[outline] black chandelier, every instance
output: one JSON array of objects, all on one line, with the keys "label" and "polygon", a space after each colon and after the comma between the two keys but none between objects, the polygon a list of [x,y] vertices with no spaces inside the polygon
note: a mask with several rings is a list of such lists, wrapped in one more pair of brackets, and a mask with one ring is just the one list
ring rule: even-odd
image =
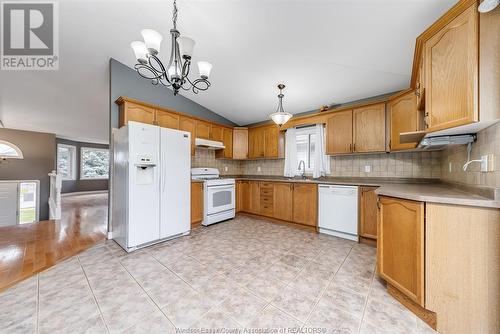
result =
[{"label": "black chandelier", "polygon": [[130,44],[138,62],[134,67],[140,76],[150,80],[155,85],[161,84],[167,87],[172,87],[175,96],[182,89],[187,91],[191,90],[196,94],[200,91],[206,91],[211,85],[208,79],[212,66],[209,62],[203,61],[197,62],[198,66],[200,77],[192,81],[189,77],[191,63],[191,59],[195,42],[192,38],[181,36],[177,28],[177,18],[178,10],[176,4],[176,0],[174,0],[173,7],[173,29],[170,30],[172,44],[170,58],[167,68],[164,66],[158,56],[162,39],[161,34],[151,29],[143,29],[141,33],[145,41],[135,41]]}]

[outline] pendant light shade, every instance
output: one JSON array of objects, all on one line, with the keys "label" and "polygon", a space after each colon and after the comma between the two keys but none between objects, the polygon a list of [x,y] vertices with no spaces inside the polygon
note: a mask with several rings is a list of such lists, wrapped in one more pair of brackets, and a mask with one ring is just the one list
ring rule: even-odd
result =
[{"label": "pendant light shade", "polygon": [[207,79],[209,78],[211,70],[212,70],[212,64],[208,62],[204,61],[200,61],[196,64],[198,64],[198,66],[200,77]]},{"label": "pendant light shade", "polygon": [[280,84],[279,83],[278,88],[280,92],[278,95],[278,104],[277,111],[271,114],[270,113],[270,118],[278,125],[280,126],[284,124],[289,121],[292,117],[293,115],[289,113],[284,111],[283,107],[282,100],[284,96],[282,93],[282,91],[285,87],[285,85],[284,84]]},{"label": "pendant light shade", "polygon": [[188,37],[182,36],[178,37],[178,42],[181,56],[191,58],[193,53],[195,42],[194,40]]},{"label": "pendant light shade", "polygon": [[144,29],[140,32],[143,37],[145,44],[150,53],[156,54],[160,52],[160,47],[162,39],[162,35],[156,31],[152,29]]},{"label": "pendant light shade", "polygon": [[144,42],[140,41],[135,41],[130,44],[134,52],[136,59],[139,63],[147,63],[147,58],[148,50]]},{"label": "pendant light shade", "polygon": [[483,0],[479,6],[478,7],[478,11],[482,13],[490,12],[498,6],[500,2],[500,0]]}]

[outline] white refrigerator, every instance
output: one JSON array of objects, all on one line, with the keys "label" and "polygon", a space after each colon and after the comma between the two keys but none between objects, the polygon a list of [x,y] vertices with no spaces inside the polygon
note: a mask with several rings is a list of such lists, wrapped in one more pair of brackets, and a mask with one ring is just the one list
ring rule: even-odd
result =
[{"label": "white refrigerator", "polygon": [[112,238],[123,248],[128,252],[168,239],[190,233],[190,190],[191,140],[189,132],[163,128],[142,123],[129,121],[127,125],[117,130],[113,136],[113,154],[112,225]]}]

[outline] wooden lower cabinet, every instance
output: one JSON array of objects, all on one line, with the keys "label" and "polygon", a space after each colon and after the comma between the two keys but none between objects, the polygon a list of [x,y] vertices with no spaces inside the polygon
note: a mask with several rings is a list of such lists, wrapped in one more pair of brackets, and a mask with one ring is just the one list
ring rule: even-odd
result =
[{"label": "wooden lower cabinet", "polygon": [[377,239],[377,196],[375,190],[379,187],[366,187],[364,186],[359,188],[359,195],[360,199],[359,204],[359,237],[375,240]]},{"label": "wooden lower cabinet", "polygon": [[297,184],[286,182],[266,182],[237,180],[236,199],[237,212],[245,212],[264,216],[298,224],[317,227],[317,184]]},{"label": "wooden lower cabinet", "polygon": [[251,213],[256,214],[260,214],[260,191],[259,182],[249,182],[249,205],[248,212]]},{"label": "wooden lower cabinet", "polygon": [[191,182],[191,228],[198,227],[203,220],[204,212],[204,201],[203,182]]},{"label": "wooden lower cabinet", "polygon": [[413,301],[423,307],[424,301],[424,203],[415,201],[386,197],[379,197],[379,204],[377,252],[377,263],[379,275],[389,283],[407,296]]},{"label": "wooden lower cabinet", "polygon": [[274,183],[274,188],[273,192],[274,200],[274,218],[287,221],[292,221],[292,216],[293,194],[293,184],[289,183]]},{"label": "wooden lower cabinet", "polygon": [[317,218],[318,192],[316,184],[304,184],[294,183],[293,188],[292,221],[299,224],[313,226],[317,226]]}]

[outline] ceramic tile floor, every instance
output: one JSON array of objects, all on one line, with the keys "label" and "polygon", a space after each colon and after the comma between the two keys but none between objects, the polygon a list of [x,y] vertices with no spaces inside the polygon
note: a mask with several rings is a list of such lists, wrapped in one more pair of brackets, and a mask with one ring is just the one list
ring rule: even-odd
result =
[{"label": "ceramic tile floor", "polygon": [[197,230],[189,236],[173,240],[128,254],[112,241],[106,241],[15,286],[0,294],[0,333],[175,333],[178,329],[185,333],[197,333],[196,329],[223,328],[229,330],[289,328],[317,329],[322,333],[433,333],[429,327],[387,294],[382,282],[374,275],[376,249],[330,236],[320,235],[243,216],[233,220]]}]

